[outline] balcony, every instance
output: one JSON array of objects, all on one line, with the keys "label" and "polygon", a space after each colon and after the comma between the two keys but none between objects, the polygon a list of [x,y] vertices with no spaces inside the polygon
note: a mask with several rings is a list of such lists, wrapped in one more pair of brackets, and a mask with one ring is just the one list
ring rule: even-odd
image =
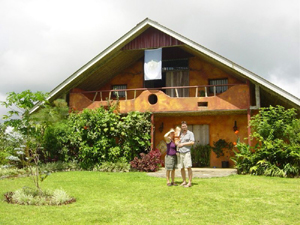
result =
[{"label": "balcony", "polygon": [[[80,111],[85,108],[92,109],[103,106],[107,106],[109,101],[117,101],[117,96],[119,96],[119,102],[118,109],[120,113],[127,113],[131,111],[137,111],[144,112],[148,111],[156,113],[170,112],[174,113],[187,112],[194,112],[217,111],[223,110],[227,111],[242,110],[249,108],[249,87],[245,84],[228,84],[224,85],[216,85],[172,87],[150,88],[121,89],[117,90],[84,91],[74,89],[70,94],[70,107]],[[221,94],[217,92],[221,87],[226,87]]]}]

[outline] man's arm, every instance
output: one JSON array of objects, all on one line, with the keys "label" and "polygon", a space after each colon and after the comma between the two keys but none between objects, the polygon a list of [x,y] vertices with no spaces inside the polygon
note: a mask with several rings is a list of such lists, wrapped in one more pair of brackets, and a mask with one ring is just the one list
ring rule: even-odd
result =
[{"label": "man's arm", "polygon": [[178,147],[189,146],[190,146],[194,145],[194,141],[189,141],[191,142],[180,143],[179,142]]},{"label": "man's arm", "polygon": [[190,134],[190,136],[189,140],[190,138],[189,142],[179,143],[178,146],[179,148],[185,146],[193,146],[195,142],[194,135],[191,131]]}]

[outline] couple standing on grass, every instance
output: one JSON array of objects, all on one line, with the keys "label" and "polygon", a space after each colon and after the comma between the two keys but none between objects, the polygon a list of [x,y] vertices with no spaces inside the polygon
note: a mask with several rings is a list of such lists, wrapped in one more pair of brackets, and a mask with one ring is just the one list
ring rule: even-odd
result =
[{"label": "couple standing on grass", "polygon": [[[175,175],[175,170],[177,167],[181,170],[181,174],[183,181],[180,185],[186,187],[191,187],[192,183],[192,164],[191,155],[190,151],[192,146],[193,146],[195,141],[193,132],[189,131],[187,125],[186,121],[181,121],[181,129],[178,127],[176,127],[176,130],[172,129],[165,134],[164,138],[167,144],[167,153],[165,159],[165,164],[167,183],[168,186],[178,186],[174,181]],[[186,183],[186,176],[185,167],[188,171],[188,177],[189,181],[190,182]],[[171,177],[172,182],[170,182],[170,173]],[[179,153],[179,157],[177,157],[177,153]]]}]

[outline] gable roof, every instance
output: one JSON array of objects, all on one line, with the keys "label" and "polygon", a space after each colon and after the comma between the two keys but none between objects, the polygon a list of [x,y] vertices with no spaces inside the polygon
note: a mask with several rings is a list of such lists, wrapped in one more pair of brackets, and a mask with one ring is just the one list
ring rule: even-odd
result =
[{"label": "gable roof", "polygon": [[[121,71],[144,56],[144,49],[140,49],[132,51],[126,50],[126,46],[132,41],[143,34],[146,30],[152,27],[178,41],[175,43],[185,51],[193,55],[198,56],[207,61],[215,64],[227,71],[230,71],[235,74],[244,79],[249,80],[253,83],[258,85],[263,89],[282,100],[286,102],[288,100],[290,106],[298,108],[300,111],[300,99],[294,96],[282,89],[261,77],[214,52],[169,29],[152,20],[146,18],[132,29],[99,54],[61,83],[51,91],[48,99],[51,101],[59,97],[74,87],[78,87],[87,90],[97,90],[97,86],[101,85],[105,83],[114,76]],[[30,112],[34,112],[39,106],[37,104]]]}]

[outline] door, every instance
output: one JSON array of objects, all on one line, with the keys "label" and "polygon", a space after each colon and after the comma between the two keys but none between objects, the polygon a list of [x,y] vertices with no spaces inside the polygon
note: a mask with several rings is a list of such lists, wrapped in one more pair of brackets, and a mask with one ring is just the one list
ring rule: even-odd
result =
[{"label": "door", "polygon": [[[167,72],[166,73],[166,87],[187,86],[189,86],[189,72],[187,71],[169,71]],[[179,88],[181,89],[177,89],[178,93],[178,97],[189,97],[189,89],[187,88],[183,88],[185,89]],[[170,96],[171,97],[177,97],[176,94],[175,89],[167,89],[166,94]]]},{"label": "door", "polygon": [[190,125],[189,124],[188,129],[194,133],[195,141],[195,145],[202,144],[200,145],[205,145],[209,144],[209,125],[205,124],[201,124],[203,125]]}]

